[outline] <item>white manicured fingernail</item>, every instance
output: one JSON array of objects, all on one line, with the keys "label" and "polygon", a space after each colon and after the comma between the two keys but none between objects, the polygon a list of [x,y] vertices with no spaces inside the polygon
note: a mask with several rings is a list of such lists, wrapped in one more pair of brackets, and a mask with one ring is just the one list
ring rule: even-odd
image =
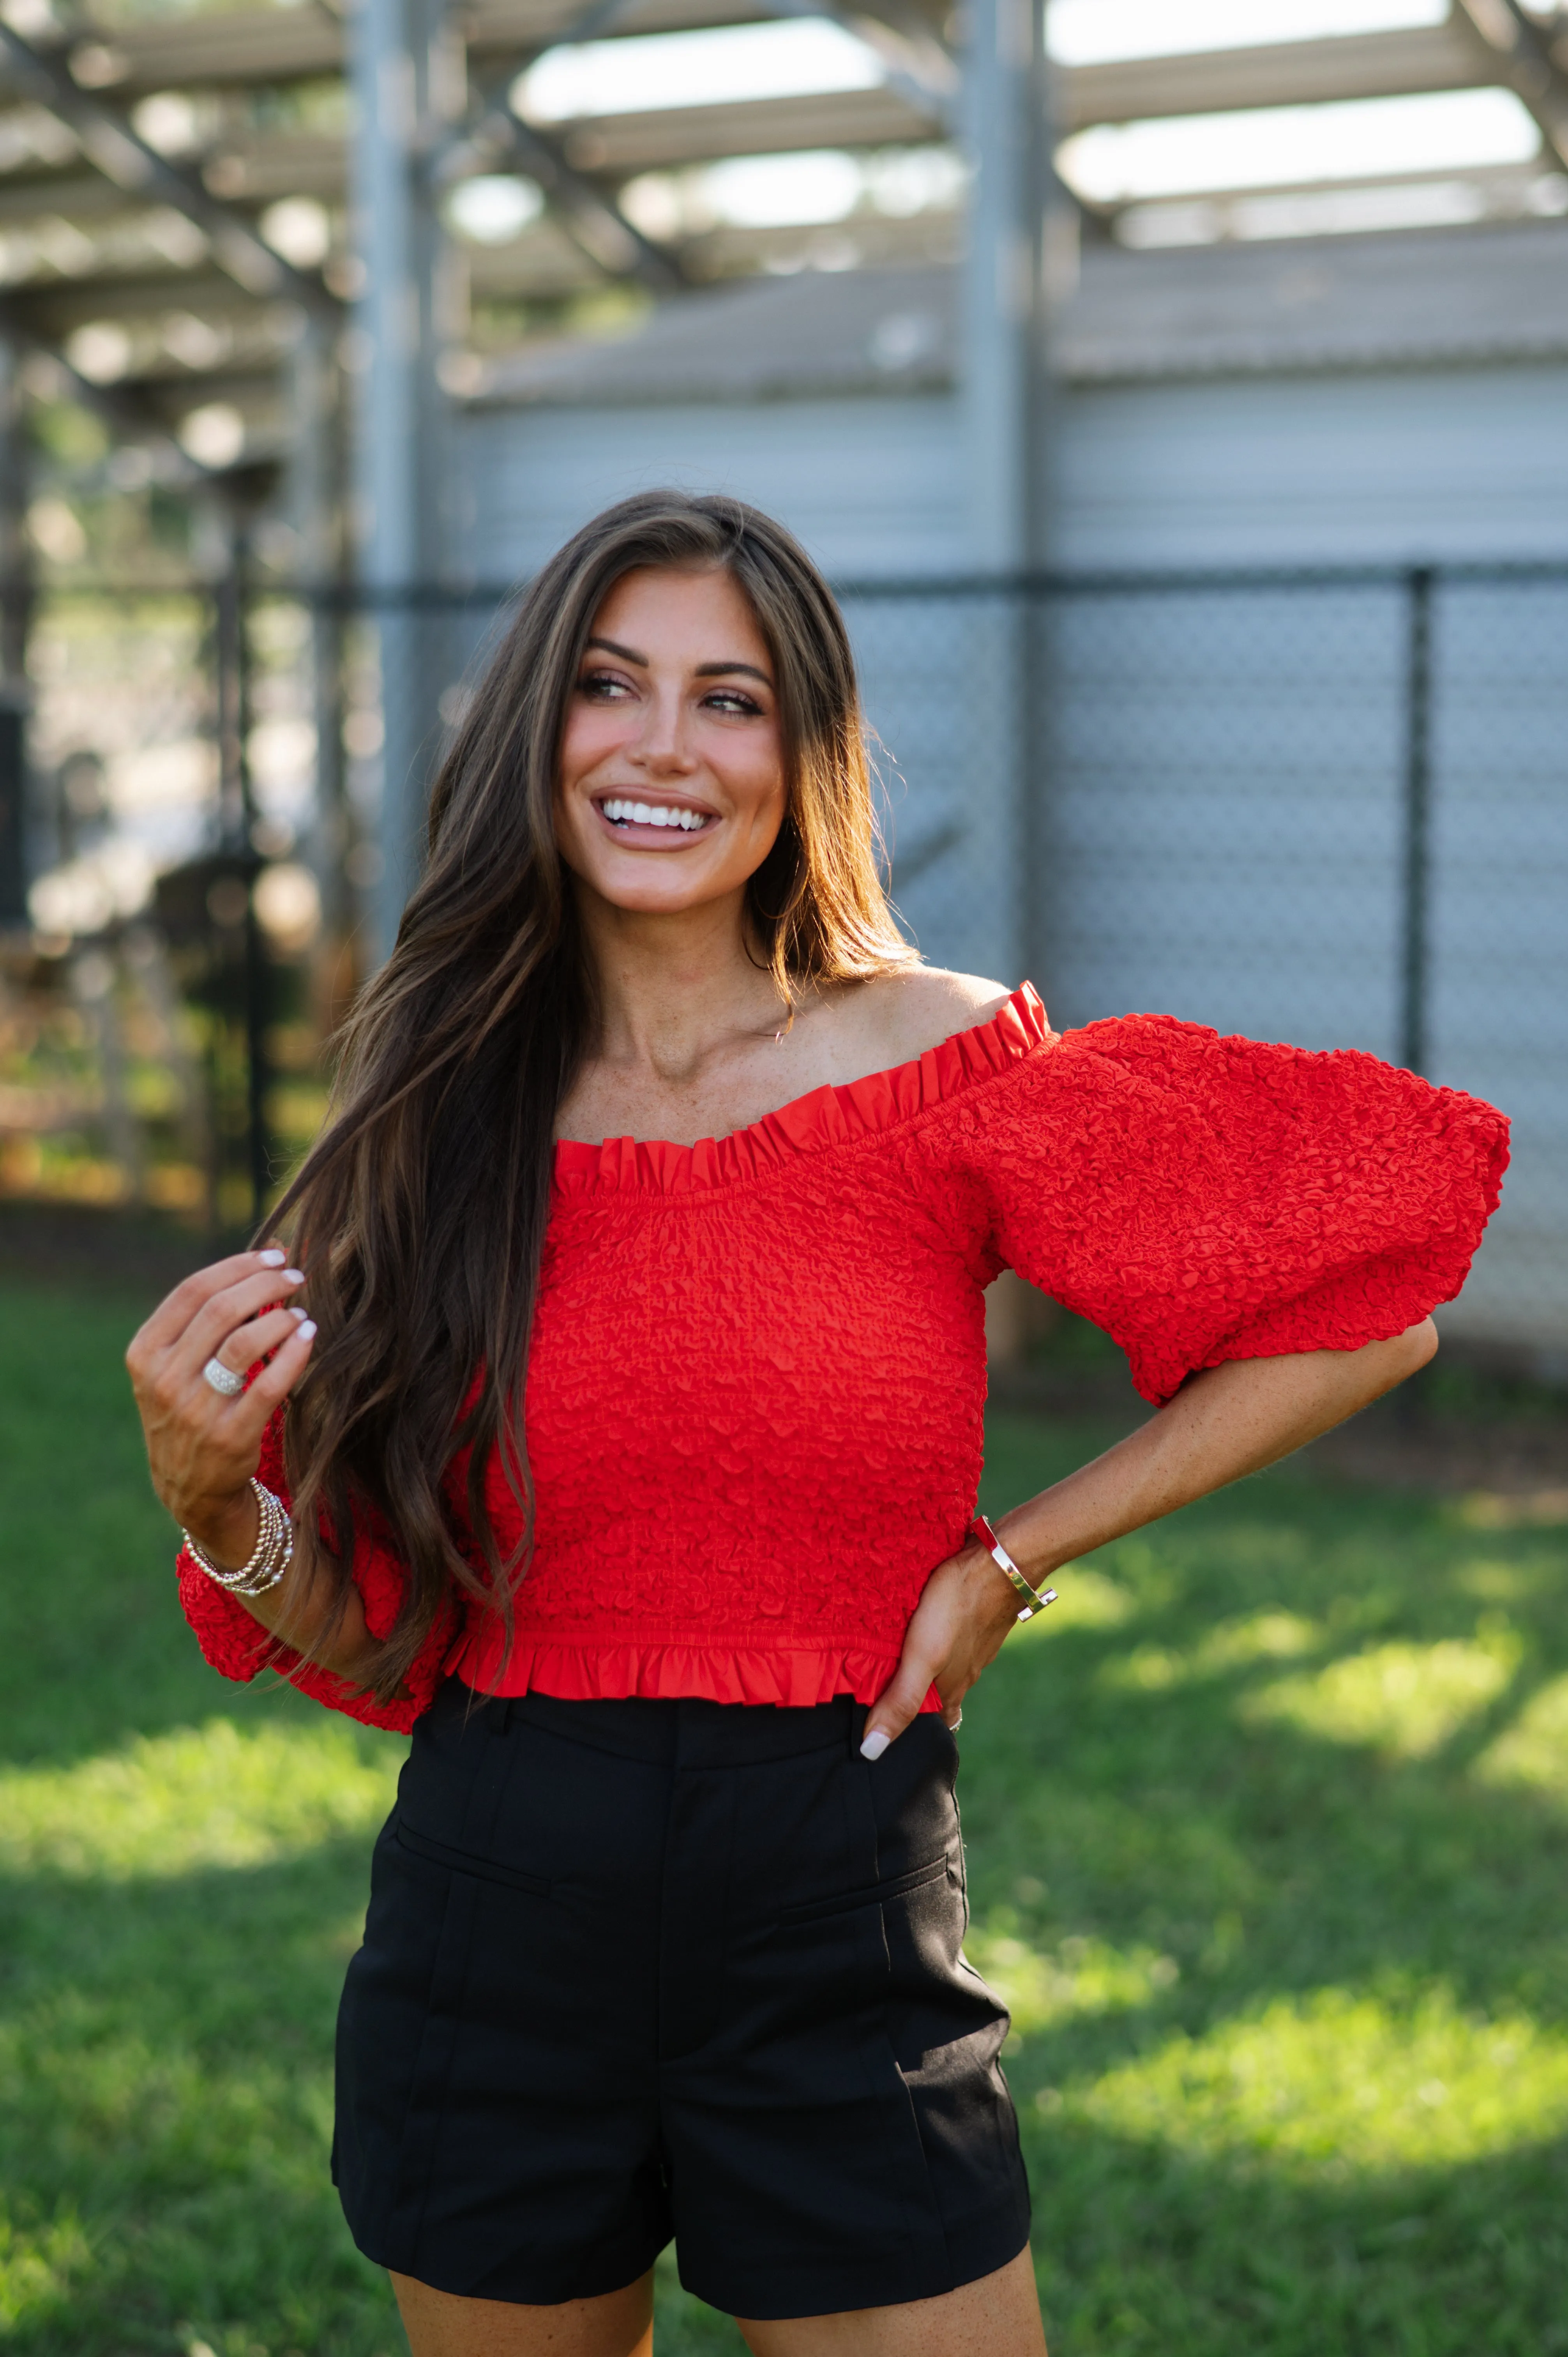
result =
[{"label": "white manicured fingernail", "polygon": [[295,1306],[290,1306],[288,1313],[295,1318],[296,1321],[306,1321],[308,1314],[303,1307]]},{"label": "white manicured fingernail", "polygon": [[260,1253],[259,1257],[264,1265],[274,1267],[280,1265],[285,1262],[286,1255],[283,1249],[270,1248]]},{"label": "white manicured fingernail", "polygon": [[286,1268],[284,1273],[286,1281],[292,1284],[304,1283],[304,1272],[294,1268]]},{"label": "white manicured fingernail", "polygon": [[879,1759],[889,1747],[892,1738],[885,1731],[879,1729],[867,1734],[860,1747],[862,1757],[874,1761]]},{"label": "white manicured fingernail", "polygon": [[316,1321],[307,1318],[297,1329],[298,1337],[308,1340],[312,1339],[317,1330]]}]

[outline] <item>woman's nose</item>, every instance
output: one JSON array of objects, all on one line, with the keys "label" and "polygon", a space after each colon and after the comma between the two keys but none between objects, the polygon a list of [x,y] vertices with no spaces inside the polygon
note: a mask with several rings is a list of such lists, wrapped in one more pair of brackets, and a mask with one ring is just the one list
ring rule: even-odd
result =
[{"label": "woman's nose", "polygon": [[696,765],[689,748],[686,716],[680,700],[654,697],[644,709],[644,725],[632,752],[633,758],[650,767],[688,771]]}]

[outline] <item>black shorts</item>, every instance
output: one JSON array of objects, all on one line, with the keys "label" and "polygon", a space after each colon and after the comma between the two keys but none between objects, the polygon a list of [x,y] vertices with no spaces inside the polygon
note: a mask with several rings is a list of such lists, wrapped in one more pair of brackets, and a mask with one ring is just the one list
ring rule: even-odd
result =
[{"label": "black shorts", "polygon": [[1030,2214],[1015,2116],[997,2059],[1008,2016],[959,1950],[967,1917],[951,1737],[938,1716],[922,1716],[875,1765],[858,1756],[865,1710],[846,1698],[804,1710],[681,1701],[480,1700],[453,1680],[416,1727],[396,1806],[377,1844],[364,1944],[350,1964],[338,2024],[335,2175],[354,2240],[370,2258],[448,2293],[542,2305],[609,2292],[639,2277],[673,2234],[682,2285],[715,2308],[760,2320],[931,2298],[993,2272],[1025,2247]]}]

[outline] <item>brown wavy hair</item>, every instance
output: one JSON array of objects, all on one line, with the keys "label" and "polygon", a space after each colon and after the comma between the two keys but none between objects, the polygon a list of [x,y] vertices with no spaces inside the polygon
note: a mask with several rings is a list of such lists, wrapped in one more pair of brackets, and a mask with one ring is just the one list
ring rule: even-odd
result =
[{"label": "brown wavy hair", "polygon": [[[913,962],[883,889],[863,715],[848,636],[832,592],[791,534],[740,500],[661,490],[623,500],[585,525],[530,583],[438,774],[430,801],[427,857],[389,959],[363,991],[344,1028],[333,1115],[266,1226],[293,1233],[319,1338],[286,1417],[286,1461],[299,1527],[313,1534],[325,1510],[338,1620],[349,1593],[354,1530],[368,1523],[393,1541],[409,1571],[401,1613],[374,1659],[370,1690],[389,1698],[456,1597],[489,1598],[507,1615],[531,1546],[532,1514],[521,1407],[559,1108],[597,1037],[596,988],[553,828],[559,754],[570,699],[595,618],[616,580],[636,567],[725,568],[749,601],[774,662],[788,797],[780,834],[747,886],[748,951],[790,1000],[804,986],[860,979]],[[522,1542],[504,1559],[483,1498],[486,1468],[496,1450],[522,1512]],[[466,1543],[446,1480],[456,1452],[467,1448]]]}]

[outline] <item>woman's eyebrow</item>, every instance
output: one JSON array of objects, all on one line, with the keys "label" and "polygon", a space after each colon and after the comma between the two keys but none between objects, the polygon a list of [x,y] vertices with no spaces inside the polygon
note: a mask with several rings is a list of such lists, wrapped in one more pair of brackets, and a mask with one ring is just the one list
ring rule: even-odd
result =
[{"label": "woman's eyebrow", "polygon": [[695,667],[695,675],[701,677],[721,676],[739,673],[755,677],[771,689],[773,683],[763,670],[744,662],[735,661],[705,663]]},{"label": "woman's eyebrow", "polygon": [[[771,689],[774,683],[765,671],[742,661],[722,661],[695,666],[694,676],[713,677],[741,673],[755,677]],[[648,668],[649,657],[615,641],[596,636],[586,640],[586,648],[607,651],[639,667]]]}]

